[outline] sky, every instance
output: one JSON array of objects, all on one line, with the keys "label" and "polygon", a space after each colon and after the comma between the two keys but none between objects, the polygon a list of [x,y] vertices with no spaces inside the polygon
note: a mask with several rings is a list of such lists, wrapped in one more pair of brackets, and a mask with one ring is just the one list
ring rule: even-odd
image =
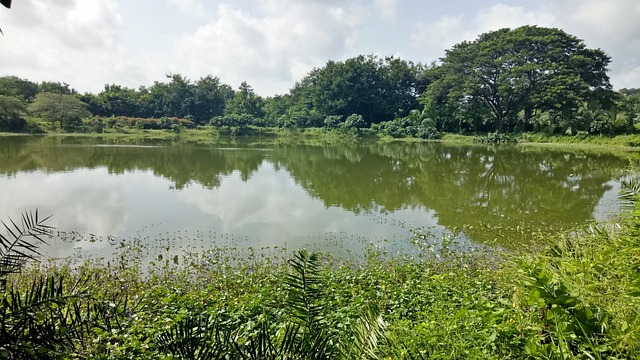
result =
[{"label": "sky", "polygon": [[46,81],[65,82],[80,92],[99,93],[107,83],[135,88],[152,85],[154,81],[167,82],[167,74],[180,74],[194,81],[209,74],[236,88],[246,80],[260,96],[269,96],[286,93],[312,69],[322,67],[329,60],[339,61],[359,55],[395,56],[418,63],[430,64],[444,56],[445,50],[462,41],[476,39],[479,34],[506,27],[514,28],[525,24],[559,28],[585,41],[586,47],[603,49],[612,59],[609,73],[614,89],[640,87],[640,0],[531,0],[525,1],[465,0],[223,0],[14,0],[11,9],[0,8],[0,27],[5,35],[0,37],[0,76],[11,75],[37,82]]}]

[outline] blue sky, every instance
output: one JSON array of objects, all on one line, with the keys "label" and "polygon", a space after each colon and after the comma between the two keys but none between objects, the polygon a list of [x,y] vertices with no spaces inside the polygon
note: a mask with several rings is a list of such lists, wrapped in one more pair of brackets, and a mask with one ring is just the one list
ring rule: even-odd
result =
[{"label": "blue sky", "polygon": [[640,0],[542,0],[514,1],[470,0],[428,1],[424,0],[239,0],[230,1],[175,0],[14,0],[11,10],[0,9],[0,25],[5,35],[0,38],[0,75],[14,75],[34,81],[64,81],[81,92],[99,92],[107,82],[132,87],[149,86],[155,81],[165,81],[165,74],[180,73],[193,81],[210,74],[235,88],[245,80],[262,96],[285,93],[314,67],[321,67],[329,60],[341,60],[361,54],[392,55],[416,62],[430,63],[439,59],[446,49],[463,40],[473,40],[481,33],[505,27],[528,25],[559,27],[585,41],[588,47],[602,49],[613,57],[610,74],[614,88],[640,87]]}]

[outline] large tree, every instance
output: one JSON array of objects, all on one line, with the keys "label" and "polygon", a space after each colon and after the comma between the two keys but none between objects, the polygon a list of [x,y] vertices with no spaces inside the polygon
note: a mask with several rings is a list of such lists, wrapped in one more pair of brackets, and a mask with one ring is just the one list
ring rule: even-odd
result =
[{"label": "large tree", "polygon": [[416,98],[425,90],[425,84],[421,76],[422,66],[396,58],[390,57],[383,59],[373,55],[365,56],[361,55],[344,61],[330,61],[323,67],[312,70],[307,76],[295,85],[291,92],[293,99],[295,111],[301,113],[307,112],[311,114],[315,112],[322,118],[329,116],[340,116],[344,119],[353,114],[357,114],[362,116],[367,126],[373,123],[390,120],[397,116],[404,116],[411,110],[419,106]]},{"label": "large tree", "polygon": [[533,26],[524,26],[514,29],[503,29],[483,34],[474,41],[461,43],[448,50],[440,65],[431,69],[429,74],[433,82],[423,98],[427,110],[435,118],[437,123],[450,128],[496,131],[531,130],[531,119],[538,112],[552,112],[558,116],[566,118],[572,116],[582,103],[596,94],[608,93],[611,87],[606,71],[611,58],[600,49],[588,49],[583,41],[558,29]]},{"label": "large tree", "polygon": [[254,92],[253,88],[245,81],[241,83],[241,84],[231,100],[227,104],[225,111],[226,114],[243,115],[250,115],[255,118],[262,118],[264,115],[264,100]]},{"label": "large tree", "polygon": [[168,83],[154,82],[149,91],[149,99],[150,115],[154,117],[185,117],[192,114],[193,106],[193,86],[187,78],[179,74],[170,74],[166,77],[172,80]]},{"label": "large tree", "polygon": [[26,123],[24,116],[26,112],[26,107],[23,101],[16,97],[0,95],[0,131],[20,132],[25,127]]},{"label": "large tree", "polygon": [[29,111],[34,115],[52,123],[54,126],[57,122],[62,130],[80,123],[81,119],[92,115],[88,109],[88,105],[74,96],[70,95],[43,92],[38,94],[33,102],[29,106]]},{"label": "large tree", "polygon": [[19,78],[15,76],[4,76],[0,78],[0,95],[16,97],[20,98],[25,101],[32,101],[35,96],[38,92],[38,84],[28,80]]},{"label": "large tree", "polygon": [[85,94],[79,97],[81,100],[89,105],[89,109],[93,114],[103,116],[118,116],[141,117],[145,117],[144,109],[141,102],[141,94],[134,89],[114,84],[106,84],[101,92],[96,95],[90,94]]},{"label": "large tree", "polygon": [[223,115],[226,104],[234,97],[234,92],[230,85],[221,83],[220,78],[209,75],[198,80],[195,84],[192,91],[193,97],[193,110],[192,115],[196,123],[201,124],[207,123],[214,117]]}]

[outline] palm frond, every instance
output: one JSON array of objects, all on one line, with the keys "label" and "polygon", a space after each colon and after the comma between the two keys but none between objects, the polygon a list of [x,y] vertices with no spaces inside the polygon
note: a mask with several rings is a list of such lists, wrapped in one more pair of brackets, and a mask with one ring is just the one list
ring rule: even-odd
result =
[{"label": "palm frond", "polygon": [[182,359],[197,360],[212,360],[225,358],[225,354],[229,353],[232,345],[231,331],[224,328],[217,319],[212,320],[208,317],[204,316],[190,316],[175,324],[170,328],[162,333],[155,339],[155,343],[161,351]]},{"label": "palm frond", "polygon": [[80,301],[86,294],[74,291],[75,287],[67,288],[62,277],[51,276],[46,278],[35,279],[32,283],[30,288],[23,292],[13,288],[7,289],[2,299],[1,310],[0,336],[5,342],[5,349],[18,358],[23,355],[39,351],[45,351],[51,354],[70,349],[74,349],[82,335],[87,333],[91,325],[87,313],[87,309],[82,306]]},{"label": "palm frond", "polygon": [[41,220],[37,210],[34,212],[26,212],[22,214],[20,225],[16,224],[13,220],[9,219],[8,223],[0,221],[7,235],[0,234],[0,291],[4,291],[6,286],[6,277],[11,274],[19,272],[29,260],[33,260],[40,255],[37,249],[39,245],[46,244],[45,237],[51,234],[52,228],[44,223],[51,217],[47,217]]},{"label": "palm frond", "polygon": [[324,306],[319,301],[322,295],[321,287],[320,285],[321,281],[319,267],[319,255],[316,253],[310,253],[304,249],[294,254],[294,259],[290,260],[290,265],[293,271],[286,275],[284,282],[287,288],[287,305],[295,322],[305,327],[313,327],[318,325],[323,318]]},{"label": "palm frond", "polygon": [[352,340],[348,343],[343,343],[341,347],[343,358],[356,359],[378,359],[376,352],[379,342],[385,338],[386,323],[383,318],[381,311],[375,305],[370,305],[365,311],[361,317],[356,320],[351,329],[352,333]]},{"label": "palm frond", "polygon": [[637,202],[640,198],[640,183],[633,178],[627,181],[621,181],[620,199],[626,202],[631,203]]}]

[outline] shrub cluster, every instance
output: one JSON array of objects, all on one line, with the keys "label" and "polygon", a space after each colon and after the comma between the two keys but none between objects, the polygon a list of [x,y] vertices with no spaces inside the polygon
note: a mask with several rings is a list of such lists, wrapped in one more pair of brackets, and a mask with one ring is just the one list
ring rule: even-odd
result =
[{"label": "shrub cluster", "polygon": [[83,125],[90,131],[101,133],[106,129],[116,128],[128,128],[151,129],[167,129],[174,130],[179,127],[191,128],[195,126],[194,122],[188,119],[173,117],[149,118],[141,118],[121,116],[104,117],[100,116],[93,116],[83,121]]}]

